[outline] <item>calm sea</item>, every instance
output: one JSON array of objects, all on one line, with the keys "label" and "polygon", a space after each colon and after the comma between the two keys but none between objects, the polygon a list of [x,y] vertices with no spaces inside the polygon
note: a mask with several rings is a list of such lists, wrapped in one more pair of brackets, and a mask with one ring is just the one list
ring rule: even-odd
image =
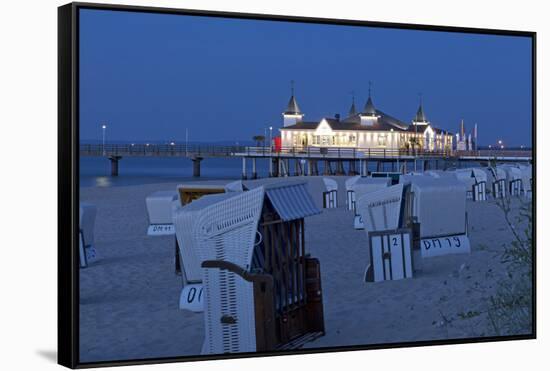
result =
[{"label": "calm sea", "polygon": [[[110,163],[108,159],[99,157],[81,157],[80,162],[80,187],[107,187],[158,183],[167,182],[178,182],[198,179],[192,177],[192,161],[184,158],[138,157],[130,157],[121,159],[119,163],[119,177],[110,177]],[[242,171],[242,160],[237,158],[208,158],[201,161],[201,179],[205,180],[224,179],[240,179]],[[257,172],[259,177],[267,177],[269,170],[268,159],[257,159]],[[375,162],[369,162],[369,171],[377,171]],[[251,175],[252,169],[251,161],[247,161],[247,174]],[[384,171],[391,171],[390,164],[386,164]],[[467,166],[479,166],[479,164],[463,164]],[[322,164],[319,162],[319,171],[322,172]],[[413,170],[412,165],[409,165],[409,171]],[[347,170],[346,162],[343,167]]]},{"label": "calm sea", "polygon": [[[184,158],[170,158],[150,157],[122,158],[119,163],[119,177],[110,177],[110,162],[107,158],[95,157],[81,157],[80,162],[80,187],[104,187],[147,184],[166,182],[178,182],[197,178],[192,178],[192,161]],[[238,159],[207,158],[201,161],[201,179],[207,180],[218,179],[240,179],[242,171],[242,160]],[[268,177],[268,160],[257,160],[257,167],[258,177]],[[251,174],[251,161],[248,161],[248,174]]]}]

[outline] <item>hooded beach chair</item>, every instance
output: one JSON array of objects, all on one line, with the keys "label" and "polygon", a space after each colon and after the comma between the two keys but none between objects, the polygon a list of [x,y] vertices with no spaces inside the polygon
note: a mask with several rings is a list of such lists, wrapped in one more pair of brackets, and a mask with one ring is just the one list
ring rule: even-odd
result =
[{"label": "hooded beach chair", "polygon": [[510,196],[520,196],[522,192],[522,173],[519,167],[509,165],[505,165],[500,167],[506,174],[507,191]]},{"label": "hooded beach chair", "polygon": [[157,191],[146,197],[146,205],[149,222],[149,226],[146,234],[151,236],[164,235],[170,235],[174,233],[173,220],[173,213],[178,206],[179,201],[178,198],[178,193],[175,191]]},{"label": "hooded beach chair", "polygon": [[532,166],[530,165],[526,166],[524,165],[520,165],[519,168],[521,172],[522,188],[523,193],[526,197],[530,197],[532,193]]},{"label": "hooded beach chair", "polygon": [[417,224],[418,231],[413,233],[413,237],[416,247],[421,249],[422,256],[427,257],[457,253],[470,253],[470,247],[468,233],[468,222],[466,210],[466,186],[456,178],[450,177],[435,178],[418,176],[409,178],[404,182],[405,188],[405,203],[403,209],[403,220],[406,226]]},{"label": "hooded beach chair", "polygon": [[506,188],[506,173],[502,167],[490,167],[485,169],[489,185],[490,185],[493,198],[497,199],[498,198],[505,198],[507,193]]},{"label": "hooded beach chair", "polygon": [[471,199],[475,201],[486,201],[486,190],[487,176],[485,172],[481,169],[477,168],[468,168],[464,169],[459,169],[452,171],[446,173],[454,174],[457,179],[466,186],[466,193],[467,199]]},{"label": "hooded beach chair", "polygon": [[206,196],[195,202],[189,210],[182,209],[182,213],[190,211],[197,214],[187,216],[191,235],[195,242],[191,243],[202,263],[203,272],[205,324],[205,342],[201,353],[206,354],[264,351],[298,347],[324,333],[319,261],[305,255],[303,217],[319,213],[304,184],[287,182],[258,187],[244,192],[234,192],[221,196]]},{"label": "hooded beach chair", "polygon": [[403,208],[405,189],[404,184],[398,184],[357,196],[356,209],[363,221],[365,231],[367,235],[370,262],[366,269],[364,277],[365,282],[375,282],[408,278],[412,278],[413,272],[412,229],[403,229]]},{"label": "hooded beach chair", "polygon": [[355,209],[355,195],[352,187],[357,181],[362,176],[354,176],[349,178],[345,181],[346,195],[346,204],[347,210],[354,211]]},{"label": "hooded beach chair", "polygon": [[336,180],[329,178],[323,177],[323,181],[325,185],[325,190],[323,193],[323,208],[338,208],[338,200],[337,196],[338,186]]}]

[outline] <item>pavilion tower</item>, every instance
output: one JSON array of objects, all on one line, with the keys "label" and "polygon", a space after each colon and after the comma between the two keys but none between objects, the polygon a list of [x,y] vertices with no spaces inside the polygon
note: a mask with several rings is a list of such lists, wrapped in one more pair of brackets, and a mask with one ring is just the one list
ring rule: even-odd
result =
[{"label": "pavilion tower", "polygon": [[294,82],[292,79],[291,84],[291,96],[286,109],[283,113],[284,127],[290,126],[302,121],[304,116],[299,107],[295,97],[294,90]]},{"label": "pavilion tower", "polygon": [[368,99],[365,105],[363,110],[360,114],[361,121],[361,125],[370,126],[374,125],[377,121],[379,117],[379,116],[373,103],[371,95],[371,83],[369,80],[369,94]]},{"label": "pavilion tower", "polygon": [[355,96],[353,92],[352,94],[352,102],[351,106],[349,110],[348,117],[352,117],[356,115],[357,113],[356,107],[355,104]]},{"label": "pavilion tower", "polygon": [[422,95],[420,95],[420,100],[418,109],[416,114],[413,120],[413,125],[425,125],[429,124],[429,123],[424,112],[423,107]]}]

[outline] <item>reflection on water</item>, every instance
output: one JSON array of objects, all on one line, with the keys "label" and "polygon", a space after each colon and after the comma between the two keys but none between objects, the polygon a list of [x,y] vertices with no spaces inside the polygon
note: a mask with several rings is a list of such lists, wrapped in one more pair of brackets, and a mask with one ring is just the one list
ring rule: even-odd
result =
[{"label": "reflection on water", "polygon": [[[224,159],[216,158],[204,159],[201,163],[201,178],[192,178],[192,161],[184,158],[156,158],[152,157],[138,158],[122,158],[119,163],[119,177],[110,177],[110,161],[103,157],[81,157],[80,162],[80,187],[110,187],[171,182],[179,182],[193,180],[240,179],[242,170],[242,163],[240,159]],[[268,161],[264,160],[257,163],[259,176],[268,176]],[[251,173],[251,161],[248,161],[248,172]]]},{"label": "reflection on water", "polygon": [[112,185],[112,183],[110,177],[103,176],[94,178],[92,179],[95,179],[95,186],[98,187],[108,187]]},{"label": "reflection on water", "polygon": [[[207,158],[201,161],[201,178],[192,177],[192,163],[190,159],[178,158],[145,157],[141,158],[122,158],[119,163],[119,177],[110,177],[110,161],[104,157],[81,157],[80,162],[80,187],[111,187],[133,185],[161,183],[174,183],[188,181],[223,179],[240,179],[242,172],[242,160],[238,158]],[[257,172],[259,177],[267,177],[269,169],[268,159],[257,159]],[[376,161],[368,161],[368,171],[377,171]],[[381,171],[392,171],[391,163],[384,163]],[[247,173],[252,174],[252,161],[247,161]],[[480,166],[480,164],[468,163],[461,166]],[[414,165],[410,162],[408,166],[409,171],[414,170]],[[318,171],[322,174],[322,162]],[[347,162],[343,166],[347,171]]]}]

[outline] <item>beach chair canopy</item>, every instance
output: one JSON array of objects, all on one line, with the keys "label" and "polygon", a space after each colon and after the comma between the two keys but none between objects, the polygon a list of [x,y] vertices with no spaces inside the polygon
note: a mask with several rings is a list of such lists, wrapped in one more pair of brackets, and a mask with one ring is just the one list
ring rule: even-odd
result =
[{"label": "beach chair canopy", "polygon": [[505,165],[506,166],[497,167],[503,170],[506,174],[506,180],[508,181],[521,180],[522,176],[522,173],[519,167],[515,166]]},{"label": "beach chair canopy", "polygon": [[290,181],[289,178],[267,178],[252,180],[247,180],[243,181],[244,189],[254,189],[260,187],[266,187],[270,185],[277,184],[292,182],[296,182],[305,183],[306,188],[308,192],[313,198],[314,203],[318,209],[323,209],[323,194],[326,190],[325,184],[322,177],[318,176],[311,176],[306,179],[302,178],[293,178]]},{"label": "beach chair canopy", "polygon": [[365,177],[360,179],[353,185],[352,189],[355,193],[355,198],[356,200],[368,193],[382,189],[391,186],[392,180],[391,178],[375,178]]},{"label": "beach chair canopy", "polygon": [[338,185],[336,181],[336,180],[329,178],[324,177],[323,180],[323,181],[325,185],[326,191],[330,192],[331,191],[337,191],[338,189]]},{"label": "beach chair canopy", "polygon": [[345,187],[347,191],[352,190],[353,185],[362,177],[358,175],[359,176],[355,176],[348,178],[345,182]]},{"label": "beach chair canopy", "polygon": [[472,170],[473,169],[458,169],[456,170],[448,173],[452,173],[455,176],[457,180],[464,184],[467,188],[468,191],[472,190],[473,185],[477,182],[476,179],[475,175]]},{"label": "beach chair canopy", "polygon": [[409,179],[410,185],[410,191],[413,192],[413,198],[412,213],[420,223],[420,235],[422,238],[446,236],[466,233],[466,186],[458,180],[450,177],[437,178],[416,176]]},{"label": "beach chair canopy", "polygon": [[393,186],[385,187],[375,191],[369,192],[357,198],[356,203],[356,209],[363,219],[364,227],[367,234],[374,231],[380,231],[399,228],[401,221],[401,215],[404,185],[399,184]]},{"label": "beach chair canopy", "polygon": [[485,169],[484,169],[488,179],[490,183],[492,183],[499,180],[506,180],[506,173],[502,167],[490,167]]},{"label": "beach chair canopy", "polygon": [[176,237],[180,251],[183,264],[182,277],[184,284],[202,282],[202,271],[200,267],[201,260],[198,254],[198,249],[197,242],[193,235],[198,223],[198,216],[202,210],[208,206],[230,198],[235,197],[239,193],[221,193],[217,194],[206,195],[184,206],[177,209],[174,213],[174,224],[176,233]]},{"label": "beach chair canopy", "polygon": [[282,221],[289,221],[303,218],[314,215],[320,214],[321,212],[317,207],[307,189],[306,182],[290,182],[285,181],[269,184],[264,186],[265,192],[267,197],[280,217]]},{"label": "beach chair canopy", "polygon": [[483,182],[487,182],[487,174],[480,168],[472,168],[468,170],[471,170],[473,174],[473,175],[475,178],[477,183]]}]

